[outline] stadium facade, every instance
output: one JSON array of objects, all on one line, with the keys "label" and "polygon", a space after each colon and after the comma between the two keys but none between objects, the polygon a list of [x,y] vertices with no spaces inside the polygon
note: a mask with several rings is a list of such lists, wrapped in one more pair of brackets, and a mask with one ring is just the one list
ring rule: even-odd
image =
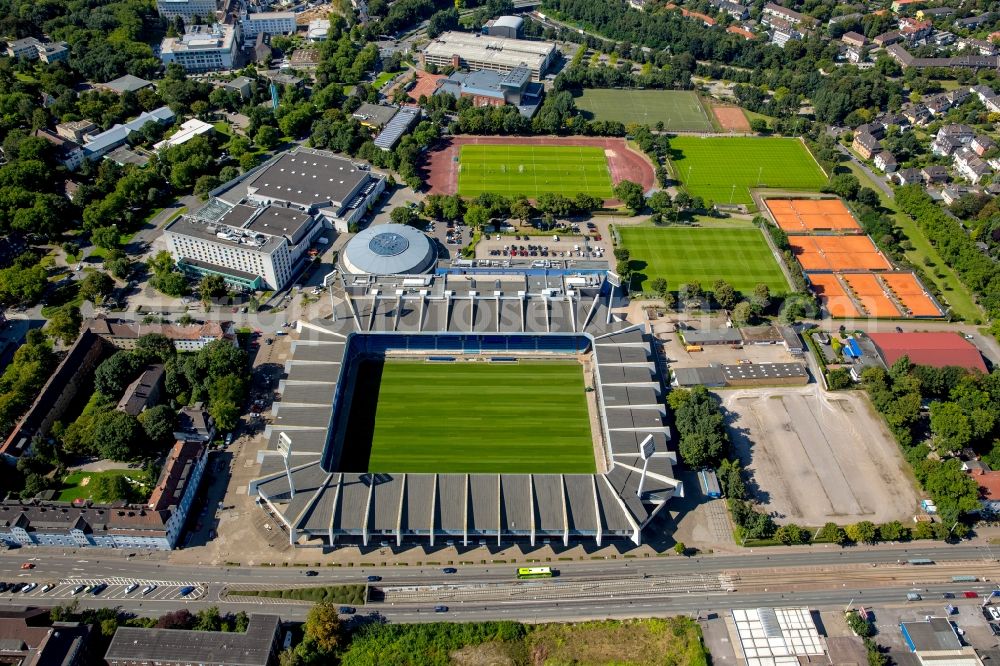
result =
[{"label": "stadium facade", "polygon": [[[644,328],[620,320],[611,310],[625,304],[623,295],[600,271],[589,275],[506,275],[336,276],[330,286],[334,317],[298,323],[299,340],[294,341],[268,432],[268,447],[259,453],[260,475],[250,483],[249,494],[286,528],[292,546],[332,547],[339,544],[380,545],[492,545],[589,540],[599,545],[615,538],[640,543],[643,530],[672,496],[683,495],[683,485],[672,475],[677,456],[670,450],[661,377]],[[516,357],[575,358],[587,353],[593,369],[588,381],[596,392],[603,455],[596,474],[378,473],[341,470],[340,463],[349,441],[344,438],[358,360],[375,356],[422,355],[443,359],[474,356],[483,360],[507,361]],[[653,445],[644,477],[642,444],[648,437]]]}]

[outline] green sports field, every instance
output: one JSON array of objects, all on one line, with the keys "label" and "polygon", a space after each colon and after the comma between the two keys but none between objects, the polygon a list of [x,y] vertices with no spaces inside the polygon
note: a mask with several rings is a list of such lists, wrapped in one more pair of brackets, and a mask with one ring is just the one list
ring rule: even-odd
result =
[{"label": "green sports field", "polygon": [[672,161],[676,176],[683,184],[688,193],[714,203],[730,203],[753,204],[749,189],[763,187],[792,190],[817,190],[827,182],[827,178],[802,142],[793,138],[739,138],[679,136],[671,140]]},{"label": "green sports field", "polygon": [[387,360],[383,366],[368,471],[406,473],[595,473],[595,464],[582,369],[578,362],[523,361],[506,365],[475,362],[436,363],[419,361]]},{"label": "green sports field", "polygon": [[660,90],[586,89],[575,100],[576,106],[597,120],[616,121],[624,123],[637,123],[655,126],[657,122],[663,122],[666,131],[712,132],[713,127],[696,93],[692,91]]},{"label": "green sports field", "polygon": [[705,290],[711,290],[713,283],[720,278],[727,280],[735,289],[749,294],[757,283],[766,283],[774,294],[787,292],[787,283],[760,230],[755,228],[726,229],[722,228],[685,228],[625,227],[618,229],[624,247],[630,250],[632,262],[646,262],[646,267],[639,266],[636,272],[642,277],[632,286],[640,291],[648,287],[651,280],[660,277],[667,279],[670,290],[677,291],[683,283],[698,281]]},{"label": "green sports field", "polygon": [[577,146],[485,145],[462,145],[460,153],[458,195],[474,198],[485,191],[510,196],[522,195],[533,199],[544,192],[572,195],[584,193],[606,199],[612,198],[612,183],[603,148]]}]

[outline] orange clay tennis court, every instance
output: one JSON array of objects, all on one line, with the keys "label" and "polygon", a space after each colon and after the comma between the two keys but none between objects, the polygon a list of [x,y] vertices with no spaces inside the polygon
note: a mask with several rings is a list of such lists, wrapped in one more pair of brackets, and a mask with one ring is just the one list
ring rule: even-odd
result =
[{"label": "orange clay tennis court", "polygon": [[910,316],[921,317],[939,317],[943,314],[926,292],[913,273],[894,273],[882,275],[883,280],[897,298],[909,311]]},{"label": "orange clay tennis court", "polygon": [[868,236],[790,236],[788,240],[794,254],[804,271],[827,271],[890,270],[891,266],[884,256],[880,254]]},{"label": "orange clay tennis court", "polygon": [[813,290],[825,306],[831,317],[840,318],[849,318],[861,316],[850,297],[843,288],[835,274],[808,274],[808,278]]},{"label": "orange clay tennis court", "polygon": [[859,301],[869,317],[881,318],[890,317],[901,317],[900,311],[886,294],[876,275],[869,273],[842,275],[843,279],[853,291],[857,300]]},{"label": "orange clay tennis court", "polygon": [[839,231],[861,233],[861,227],[840,199],[766,199],[765,204],[780,228],[788,233],[807,233],[815,231]]}]

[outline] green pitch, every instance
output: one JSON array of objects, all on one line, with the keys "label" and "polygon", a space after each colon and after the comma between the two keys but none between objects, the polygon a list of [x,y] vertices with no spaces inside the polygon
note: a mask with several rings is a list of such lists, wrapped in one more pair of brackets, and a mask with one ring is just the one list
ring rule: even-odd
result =
[{"label": "green pitch", "polygon": [[696,93],[692,91],[657,90],[586,89],[575,101],[577,107],[593,116],[594,120],[618,121],[626,124],[637,123],[655,126],[657,122],[663,122],[666,131],[712,132],[713,127]]},{"label": "green pitch", "polygon": [[612,198],[612,185],[606,158],[602,148],[577,146],[484,145],[463,145],[461,149],[458,182],[458,195],[474,198],[485,191],[510,196],[522,195],[533,199],[543,192],[563,194],[568,196],[583,193],[607,199]]},{"label": "green pitch", "polygon": [[495,364],[463,362],[445,363],[387,360],[382,373],[368,471],[405,473],[595,473],[595,463],[582,369],[577,362],[524,361],[508,364]]},{"label": "green pitch", "polygon": [[699,282],[703,289],[710,290],[717,279],[725,279],[738,291],[750,294],[757,283],[766,283],[774,294],[787,292],[787,283],[760,230],[756,229],[623,227],[618,229],[624,247],[630,250],[632,262],[646,262],[646,267],[637,267],[638,281],[632,286],[640,291],[648,287],[651,280],[661,277],[666,279],[671,290],[676,291],[686,282]]},{"label": "green pitch", "polygon": [[671,140],[672,160],[676,176],[683,184],[688,193],[714,203],[732,203],[753,204],[749,189],[761,187],[794,190],[817,190],[827,182],[827,178],[805,146],[796,138],[739,138],[679,136]]}]

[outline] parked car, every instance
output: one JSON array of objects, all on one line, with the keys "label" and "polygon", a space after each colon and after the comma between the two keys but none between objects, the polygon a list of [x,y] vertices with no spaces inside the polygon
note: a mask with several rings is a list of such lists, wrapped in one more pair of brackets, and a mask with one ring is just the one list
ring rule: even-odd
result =
[{"label": "parked car", "polygon": [[195,590],[195,586],[185,586],[180,589],[178,594],[182,597],[188,596],[190,594]]},{"label": "parked car", "polygon": [[96,596],[100,595],[103,591],[107,589],[108,585],[104,582],[93,587],[90,591],[90,595]]},{"label": "parked car", "polygon": [[127,586],[125,590],[125,594],[129,594],[138,588],[138,583],[133,583],[128,586]]},{"label": "parked car", "polygon": [[81,584],[82,585],[77,585],[72,591],[72,595],[77,595],[83,592],[84,592],[86,586]]},{"label": "parked car", "polygon": [[40,591],[41,593],[45,593],[52,589],[56,585],[52,583],[47,583],[42,587]]},{"label": "parked car", "polygon": [[25,584],[21,590],[22,593],[26,593],[31,591],[37,587],[37,583],[33,582],[32,582]]},{"label": "parked car", "polygon": [[157,588],[157,585],[153,584],[149,584],[144,587],[141,592],[143,596],[151,592]]}]

